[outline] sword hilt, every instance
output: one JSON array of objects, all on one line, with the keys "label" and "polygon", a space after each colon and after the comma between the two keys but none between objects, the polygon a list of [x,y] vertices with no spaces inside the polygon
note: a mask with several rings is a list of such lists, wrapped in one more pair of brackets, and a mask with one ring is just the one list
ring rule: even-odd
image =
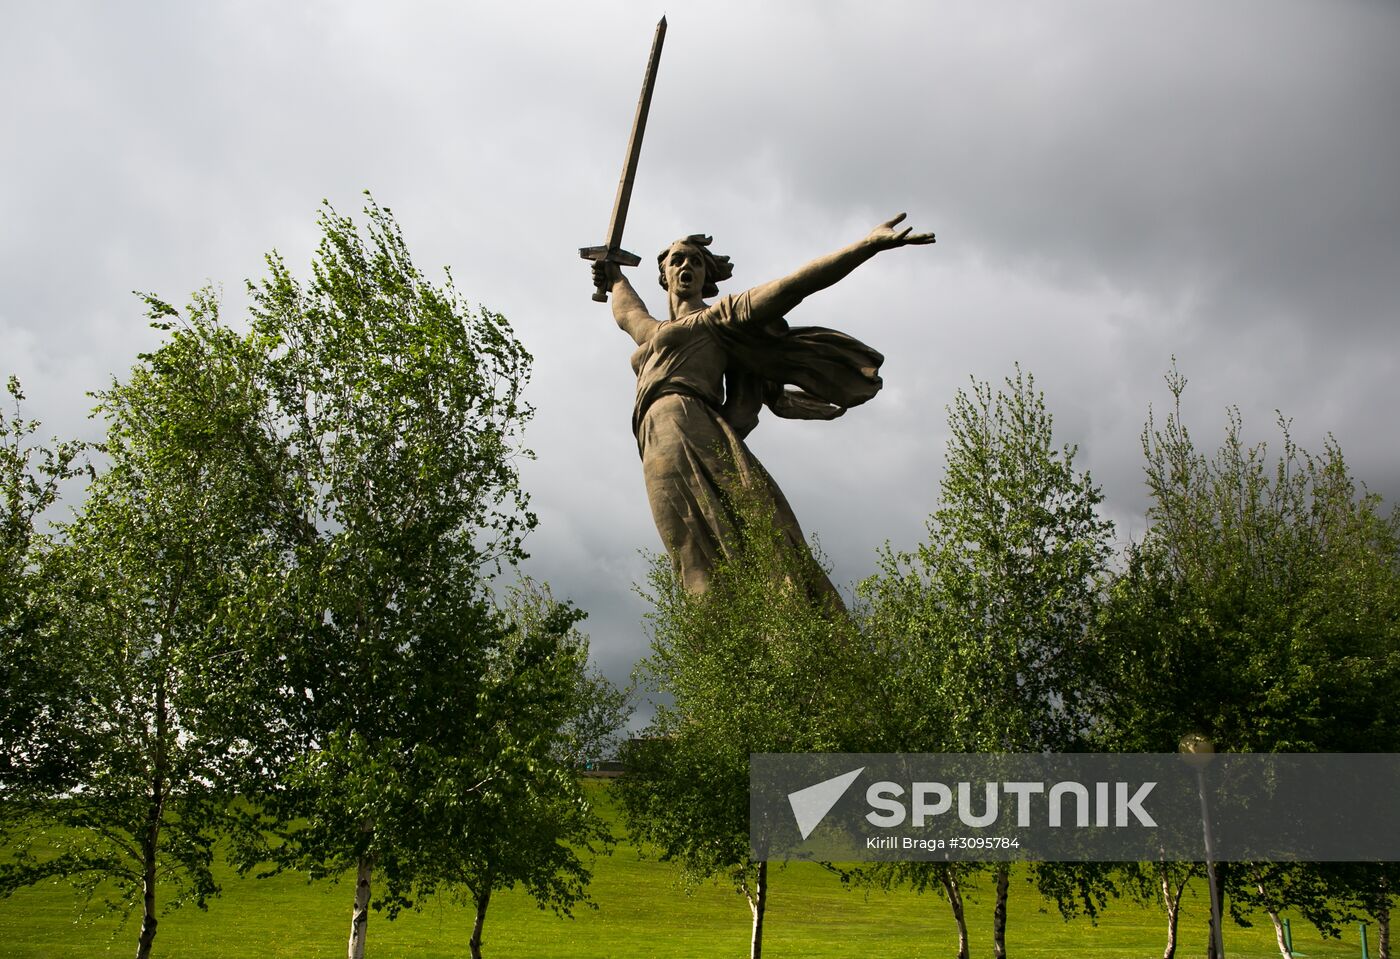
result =
[{"label": "sword hilt", "polygon": [[[581,248],[579,251],[581,258],[597,262],[615,263],[621,266],[633,267],[639,265],[641,261],[640,257],[627,251],[614,247],[600,246]],[[608,302],[606,276],[595,281],[595,291],[592,295],[592,299],[596,302]]]}]

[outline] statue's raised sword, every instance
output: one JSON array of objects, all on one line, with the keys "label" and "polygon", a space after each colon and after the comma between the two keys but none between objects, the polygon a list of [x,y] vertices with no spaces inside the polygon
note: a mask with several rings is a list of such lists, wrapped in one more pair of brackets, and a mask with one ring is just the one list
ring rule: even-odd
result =
[{"label": "statue's raised sword", "polygon": [[[637,266],[641,258],[621,248],[622,237],[637,167],[658,65],[666,30],[666,20],[664,15],[657,25],[628,146],[625,162],[616,197],[605,245],[581,248],[580,257],[590,260],[616,263],[627,266]],[[606,280],[599,280],[591,299],[600,302],[608,301]]]}]

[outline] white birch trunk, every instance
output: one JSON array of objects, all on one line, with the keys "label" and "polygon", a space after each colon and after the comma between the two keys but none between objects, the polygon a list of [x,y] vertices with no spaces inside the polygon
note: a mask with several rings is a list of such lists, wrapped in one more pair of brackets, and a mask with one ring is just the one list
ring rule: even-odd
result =
[{"label": "white birch trunk", "polygon": [[371,886],[372,862],[368,854],[358,862],[354,905],[352,913],[352,922],[348,948],[348,959],[364,959]]},{"label": "white birch trunk", "polygon": [[957,959],[969,959],[970,955],[969,935],[966,921],[964,905],[955,873],[950,866],[945,866],[940,872],[940,879],[952,911],[958,931],[959,943]]},{"label": "white birch trunk", "polygon": [[1169,870],[1164,864],[1161,873],[1161,889],[1164,905],[1167,915],[1167,936],[1163,955],[1163,959],[1173,959],[1177,945],[1180,901],[1186,884],[1185,880],[1174,891],[1171,884]]},{"label": "white birch trunk", "polygon": [[1282,921],[1277,909],[1268,904],[1270,899],[1266,889],[1256,872],[1251,878],[1255,879],[1256,888],[1260,896],[1261,902],[1265,903],[1265,910],[1273,926],[1277,945],[1282,959],[1293,959],[1292,953],[1288,946],[1288,941]]},{"label": "white birch trunk", "polygon": [[758,865],[756,882],[752,893],[746,893],[753,918],[750,959],[761,959],[762,947],[763,922],[766,909],[767,883],[767,861],[760,861]]},{"label": "white birch trunk", "polygon": [[1007,916],[1007,902],[1009,887],[1010,864],[1003,863],[998,865],[996,876],[996,895],[993,918],[993,947],[995,959],[1005,959],[1006,955],[1005,936]]},{"label": "white birch trunk", "polygon": [[1282,959],[1293,959],[1293,954],[1288,948],[1284,927],[1277,911],[1268,908],[1266,911],[1274,928],[1276,940]]}]

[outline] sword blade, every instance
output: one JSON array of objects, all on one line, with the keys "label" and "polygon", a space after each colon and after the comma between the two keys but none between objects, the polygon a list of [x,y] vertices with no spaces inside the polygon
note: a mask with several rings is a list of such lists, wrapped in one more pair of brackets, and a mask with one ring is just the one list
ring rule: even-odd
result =
[{"label": "sword blade", "polygon": [[[622,249],[621,244],[653,91],[667,24],[664,15],[657,25],[632,128],[605,245],[580,249],[580,256],[586,259],[635,266],[640,262],[640,258]],[[606,281],[596,280],[593,300],[600,302],[607,302]]]},{"label": "sword blade", "polygon": [[620,249],[647,120],[667,25],[664,15],[657,25],[626,153],[626,157],[616,196],[607,238],[607,245],[610,250]]}]

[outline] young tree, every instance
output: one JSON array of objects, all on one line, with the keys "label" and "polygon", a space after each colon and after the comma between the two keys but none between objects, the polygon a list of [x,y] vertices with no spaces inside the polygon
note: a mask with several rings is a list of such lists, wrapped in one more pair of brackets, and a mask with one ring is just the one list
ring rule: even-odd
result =
[{"label": "young tree", "polygon": [[77,444],[58,442],[47,448],[31,441],[40,423],[22,417],[23,390],[13,375],[6,382],[14,412],[0,415],[0,806],[29,786],[52,787],[71,780],[75,737],[61,727],[60,718],[70,712],[73,683],[67,668],[69,661],[56,647],[55,610],[45,563],[53,540],[41,526],[45,512],[57,501],[61,483],[73,474]]},{"label": "young tree", "polygon": [[[1103,733],[1121,750],[1172,751],[1185,733],[1204,734],[1219,752],[1394,751],[1400,716],[1400,517],[1383,515],[1378,497],[1359,491],[1336,444],[1329,441],[1320,457],[1311,456],[1295,445],[1281,416],[1282,452],[1272,460],[1266,444],[1246,445],[1238,412],[1231,411],[1224,442],[1213,457],[1199,452],[1180,416],[1180,398],[1187,382],[1174,368],[1166,380],[1177,406],[1160,428],[1150,419],[1142,437],[1152,501],[1149,529],[1114,585],[1104,619],[1103,673],[1116,693],[1102,705]],[[1324,932],[1334,929],[1340,913],[1313,865],[1228,864],[1222,884],[1238,917],[1257,907],[1269,914],[1284,951],[1279,909],[1297,907]]]},{"label": "young tree", "polygon": [[718,566],[705,594],[687,592],[667,562],[654,565],[651,583],[653,654],[640,668],[647,683],[673,701],[658,705],[654,722],[624,755],[628,770],[617,785],[629,828],[640,841],[659,848],[661,858],[679,863],[689,882],[722,876],[748,900],[752,919],[751,958],[761,956],[768,892],[768,862],[749,858],[749,754],[760,752],[836,751],[852,748],[859,714],[854,710],[869,667],[848,616],[806,587],[813,557],[795,551],[760,503],[735,487],[736,512],[743,518],[736,555]]},{"label": "young tree", "polygon": [[[197,293],[186,315],[151,296],[146,301],[170,340],[100,399],[111,426],[102,451],[109,462],[49,567],[76,682],[69,770],[27,806],[6,804],[20,840],[0,876],[7,888],[50,875],[115,879],[126,902],[143,899],[142,955],[148,954],[156,930],[157,882],[184,877],[172,904],[216,892],[209,867],[214,836],[226,831],[244,868],[263,858],[325,877],[357,871],[349,954],[361,956],[371,903],[394,912],[443,874],[443,823],[487,825],[479,809],[548,810],[562,830],[539,857],[586,833],[592,822],[563,783],[560,728],[585,680],[582,650],[570,634],[576,615],[561,605],[525,631],[492,606],[490,576],[523,556],[522,537],[533,526],[516,468],[518,432],[530,413],[520,396],[530,360],[501,316],[465,308],[450,284],[436,288],[417,272],[390,212],[370,202],[368,238],[327,206],[312,281],[302,287],[274,254],[268,280],[252,286],[252,331],[239,336],[220,323],[214,297]],[[570,902],[586,874],[567,858],[552,860],[576,882],[547,890],[554,903]],[[547,888],[552,876],[514,861],[495,873]],[[45,821],[71,827],[46,836],[35,829]],[[6,741],[5,756],[36,758]],[[230,802],[235,783],[249,803]],[[54,741],[48,728],[31,741]]]},{"label": "young tree", "polygon": [[1332,900],[1343,904],[1346,920],[1368,919],[1376,924],[1376,954],[1379,959],[1392,959],[1390,920],[1400,886],[1400,864],[1393,862],[1357,862],[1328,864],[1319,868]]},{"label": "young tree", "polygon": [[[108,420],[107,438],[98,448],[107,466],[92,480],[86,502],[46,560],[50,602],[46,623],[25,626],[27,638],[51,645],[48,660],[63,656],[62,712],[48,711],[38,718],[32,741],[69,750],[61,766],[46,763],[43,748],[18,757],[27,770],[19,796],[9,804],[3,845],[11,854],[0,876],[4,891],[52,877],[67,877],[91,895],[102,881],[113,884],[108,906],[127,912],[139,905],[142,917],[137,956],[150,955],[160,910],[191,901],[201,907],[217,890],[210,867],[213,843],[228,825],[227,765],[238,756],[239,731],[228,717],[237,715],[246,655],[220,623],[220,610],[268,558],[257,490],[229,451],[221,421],[249,414],[258,398],[223,360],[234,339],[218,326],[213,301],[197,297],[188,323],[132,371],[128,380],[99,395],[98,412]],[[151,299],[152,317],[162,326],[173,310]]]},{"label": "young tree", "polygon": [[1138,903],[1144,905],[1161,905],[1166,925],[1163,959],[1174,959],[1178,944],[1181,901],[1191,880],[1206,875],[1202,864],[1161,860],[1154,862],[1103,864],[1110,867],[1105,883],[1111,894],[1125,894]]},{"label": "young tree", "polygon": [[[912,553],[885,553],[882,572],[862,585],[868,605],[867,630],[885,651],[887,701],[880,704],[889,724],[885,749],[947,752],[1031,752],[1070,750],[1083,743],[1095,700],[1091,629],[1111,547],[1112,527],[1097,511],[1103,496],[1090,477],[1074,468],[1075,448],[1055,446],[1052,418],[1031,376],[1018,370],[996,394],[983,382],[957,394],[949,412],[950,437],[940,503],[928,522],[929,539]],[[994,952],[1004,957],[1009,864],[995,867]],[[931,865],[959,920],[962,956],[968,951],[958,888],[967,869]],[[925,877],[915,884],[935,885]]]},{"label": "young tree", "polygon": [[530,358],[501,315],[465,307],[451,283],[432,285],[416,268],[391,212],[369,201],[366,234],[327,205],[320,219],[322,238],[308,283],[299,282],[276,254],[268,257],[269,277],[250,287],[255,374],[269,398],[257,426],[277,442],[273,454],[254,458],[276,492],[273,528],[281,538],[283,568],[238,615],[246,630],[264,644],[262,683],[282,721],[280,740],[254,758],[251,771],[275,776],[276,787],[259,804],[279,838],[266,848],[242,850],[245,866],[260,854],[320,877],[356,872],[349,956],[363,956],[370,905],[396,910],[407,902],[438,841],[433,818],[496,788],[509,771],[491,750],[498,732],[478,718],[478,704],[491,693],[490,664],[510,643],[511,625],[493,609],[487,589],[491,574],[523,557],[522,537],[534,525],[516,469],[519,432],[531,411],[522,398]]},{"label": "young tree", "polygon": [[[588,640],[575,627],[584,614],[553,599],[547,587],[527,579],[509,591],[503,609],[514,630],[489,660],[486,682],[476,706],[476,718],[483,731],[482,765],[492,773],[473,796],[448,807],[433,806],[431,824],[439,841],[426,858],[417,881],[417,894],[424,897],[439,885],[463,888],[476,913],[469,947],[473,959],[481,959],[484,923],[493,893],[520,885],[542,907],[568,917],[585,898],[591,871],[583,857],[610,847],[614,840],[606,824],[596,815],[583,793],[574,757],[591,745],[577,736],[582,724],[590,735],[613,736],[617,727],[603,728],[600,718],[617,703],[616,689],[605,679],[588,671]],[[611,713],[618,726],[627,719],[620,706]]]},{"label": "young tree", "polygon": [[634,711],[630,688],[620,688],[605,677],[595,666],[585,664],[575,677],[576,688],[574,692],[576,711],[566,716],[561,732],[558,758],[576,768],[586,768],[591,762],[615,760],[623,738],[624,731]]}]

